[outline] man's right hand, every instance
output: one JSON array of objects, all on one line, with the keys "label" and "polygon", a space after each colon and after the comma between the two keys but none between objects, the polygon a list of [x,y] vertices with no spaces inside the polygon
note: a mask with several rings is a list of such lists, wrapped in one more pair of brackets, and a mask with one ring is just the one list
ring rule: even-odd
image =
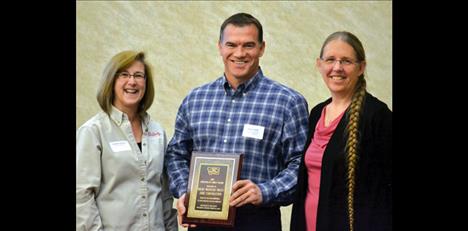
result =
[{"label": "man's right hand", "polygon": [[193,228],[197,226],[194,224],[188,224],[186,223],[182,224],[182,214],[183,216],[186,212],[185,203],[185,198],[186,194],[184,193],[178,200],[176,205],[178,213],[178,221],[179,225],[180,225],[185,228],[191,227],[192,228]]}]

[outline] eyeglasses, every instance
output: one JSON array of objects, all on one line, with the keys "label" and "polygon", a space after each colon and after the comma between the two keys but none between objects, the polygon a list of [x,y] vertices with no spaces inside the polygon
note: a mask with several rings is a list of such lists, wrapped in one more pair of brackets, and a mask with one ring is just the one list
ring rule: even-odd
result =
[{"label": "eyeglasses", "polygon": [[354,61],[346,59],[338,60],[339,59],[329,58],[325,58],[327,59],[320,58],[326,65],[330,66],[334,66],[336,62],[343,66],[349,66],[354,64],[358,64],[359,63],[358,61]]},{"label": "eyeglasses", "polygon": [[146,77],[144,73],[140,72],[137,72],[133,74],[131,74],[128,72],[124,71],[116,74],[119,78],[127,80],[130,79],[131,76],[133,76],[136,81],[144,81]]}]

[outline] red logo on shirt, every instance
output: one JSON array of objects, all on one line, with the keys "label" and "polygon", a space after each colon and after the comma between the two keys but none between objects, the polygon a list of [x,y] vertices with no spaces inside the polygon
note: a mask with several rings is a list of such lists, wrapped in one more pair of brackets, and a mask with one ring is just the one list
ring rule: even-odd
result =
[{"label": "red logo on shirt", "polygon": [[161,134],[159,132],[155,132],[149,131],[147,135],[150,136],[154,136],[159,137]]}]

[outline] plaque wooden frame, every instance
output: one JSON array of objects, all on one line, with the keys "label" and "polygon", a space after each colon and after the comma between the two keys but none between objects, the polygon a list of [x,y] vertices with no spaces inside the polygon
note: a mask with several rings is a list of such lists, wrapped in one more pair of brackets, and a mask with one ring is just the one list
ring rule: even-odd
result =
[{"label": "plaque wooden frame", "polygon": [[195,224],[202,226],[234,227],[236,208],[229,206],[229,200],[233,184],[239,179],[242,167],[243,158],[243,154],[237,153],[219,153],[197,152],[192,152],[189,177],[188,183],[188,187],[185,199],[185,206],[187,211],[182,217],[182,223]]}]

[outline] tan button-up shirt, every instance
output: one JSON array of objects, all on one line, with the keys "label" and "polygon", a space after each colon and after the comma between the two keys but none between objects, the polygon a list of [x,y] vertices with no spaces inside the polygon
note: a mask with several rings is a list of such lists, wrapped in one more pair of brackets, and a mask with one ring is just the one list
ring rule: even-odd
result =
[{"label": "tan button-up shirt", "polygon": [[103,112],[99,113],[77,129],[76,138],[76,230],[123,230],[127,231],[132,230],[138,231],[151,230],[177,230],[176,210],[172,209],[173,199],[168,190],[167,176],[164,167],[164,156],[166,149],[166,134],[162,127],[150,118],[148,114],[143,118],[142,125],[143,133],[140,150],[133,135],[130,122],[125,114],[113,107],[110,116]]}]

